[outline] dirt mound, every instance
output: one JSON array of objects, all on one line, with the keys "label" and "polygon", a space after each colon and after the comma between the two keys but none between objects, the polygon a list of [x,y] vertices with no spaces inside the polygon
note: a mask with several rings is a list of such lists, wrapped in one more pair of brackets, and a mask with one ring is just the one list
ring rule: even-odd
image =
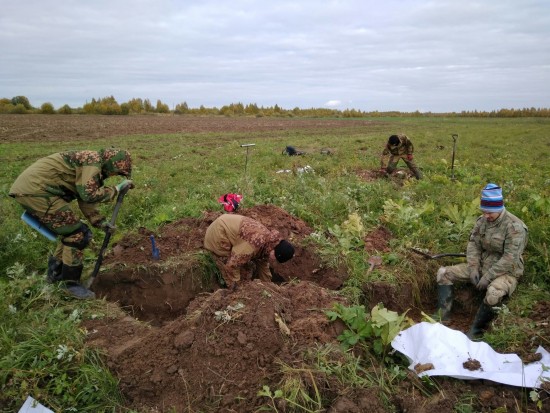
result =
[{"label": "dirt mound", "polygon": [[314,343],[322,344],[336,341],[339,323],[330,323],[323,311],[340,299],[328,290],[306,281],[281,285],[256,280],[245,284],[232,293],[225,289],[197,298],[189,305],[187,315],[176,319],[160,328],[153,329],[129,327],[128,320],[123,319],[116,323],[95,320],[87,323],[87,329],[95,332],[90,335],[89,344],[105,346],[105,336],[121,330],[132,331],[134,343],[119,344],[115,338],[108,347],[109,364],[121,380],[121,388],[133,408],[143,411],[155,408],[165,412],[170,405],[177,411],[253,411],[255,406],[266,403],[266,399],[256,395],[265,383],[274,390],[281,377],[281,364],[294,365],[303,357],[302,352]]}]

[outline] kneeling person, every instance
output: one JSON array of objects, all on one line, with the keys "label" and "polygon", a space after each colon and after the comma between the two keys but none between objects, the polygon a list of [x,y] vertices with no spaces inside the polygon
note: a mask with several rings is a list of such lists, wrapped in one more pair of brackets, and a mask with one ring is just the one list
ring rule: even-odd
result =
[{"label": "kneeling person", "polygon": [[294,255],[294,248],[291,243],[283,239],[280,233],[276,230],[270,230],[259,222],[251,218],[235,214],[224,214],[217,218],[207,229],[203,246],[214,254],[216,263],[228,288],[234,289],[241,278],[248,279],[255,276],[264,281],[271,281],[271,275],[269,261],[277,260],[281,264],[291,259]]},{"label": "kneeling person", "polygon": [[452,304],[454,282],[471,282],[478,290],[485,291],[485,297],[476,315],[468,336],[474,338],[480,335],[494,316],[493,307],[499,305],[505,296],[510,296],[516,288],[519,278],[523,275],[524,266],[522,256],[528,237],[527,227],[521,220],[505,209],[502,194],[501,187],[491,183],[482,190],[480,206],[483,215],[479,217],[471,233],[467,248],[467,263],[440,268],[437,273],[438,295],[438,310],[442,320],[448,319]]}]

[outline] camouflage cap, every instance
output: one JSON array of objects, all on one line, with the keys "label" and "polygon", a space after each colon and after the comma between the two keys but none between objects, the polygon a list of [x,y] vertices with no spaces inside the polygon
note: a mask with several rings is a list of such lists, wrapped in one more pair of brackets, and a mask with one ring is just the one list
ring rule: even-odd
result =
[{"label": "camouflage cap", "polygon": [[122,175],[128,178],[131,178],[132,165],[131,154],[127,151],[118,149],[110,148],[108,149],[100,150],[100,153],[102,161],[102,171],[104,175],[109,176],[118,175]]}]

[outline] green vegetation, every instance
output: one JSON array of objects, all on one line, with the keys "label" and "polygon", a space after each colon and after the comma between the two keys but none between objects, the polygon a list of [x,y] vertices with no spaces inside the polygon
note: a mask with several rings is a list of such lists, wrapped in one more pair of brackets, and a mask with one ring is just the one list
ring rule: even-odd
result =
[{"label": "green vegetation", "polygon": [[126,102],[119,104],[113,96],[98,98],[85,103],[82,108],[71,108],[66,104],[60,107],[56,112],[52,104],[48,102],[42,104],[40,109],[34,108],[26,96],[16,96],[11,99],[5,98],[0,98],[0,113],[25,114],[37,113],[48,114],[70,114],[74,113],[85,114],[118,115],[147,114],[206,115],[220,115],[230,117],[236,116],[271,117],[316,117],[361,118],[366,116],[379,118],[384,117],[472,117],[479,118],[496,117],[500,118],[529,117],[550,117],[550,108],[517,108],[494,110],[490,112],[482,111],[467,111],[444,113],[421,112],[417,111],[411,113],[398,111],[382,112],[377,111],[367,112],[355,109],[347,109],[343,110],[323,108],[302,109],[297,107],[290,109],[281,108],[276,104],[270,107],[260,107],[255,103],[244,104],[239,102],[217,107],[207,108],[202,105],[198,108],[190,108],[186,102],[177,103],[173,109],[159,99],[154,106],[149,99],[133,98]]},{"label": "green vegetation", "polygon": [[[525,335],[537,334],[528,324],[521,324],[537,300],[550,299],[550,258],[549,254],[550,208],[550,120],[543,118],[499,118],[379,117],[374,123],[369,117],[361,127],[354,124],[337,129],[250,132],[184,133],[168,135],[128,136],[81,141],[3,142],[0,158],[0,215],[2,222],[0,257],[0,319],[0,405],[19,406],[30,391],[57,411],[73,409],[77,411],[113,411],[120,401],[116,383],[101,361],[101,357],[83,346],[84,334],[77,323],[84,318],[103,316],[102,302],[84,303],[64,299],[62,293],[43,282],[47,256],[54,246],[20,222],[21,208],[7,196],[12,181],[37,158],[70,148],[97,149],[114,144],[132,152],[135,166],[133,176],[136,187],[129,193],[122,208],[113,240],[141,227],[152,229],[184,217],[200,217],[204,210],[219,210],[218,195],[234,191],[244,195],[243,207],[272,202],[315,228],[307,242],[319,251],[327,265],[344,265],[351,276],[341,292],[351,300],[352,308],[339,308],[330,315],[353,327],[343,338],[350,347],[364,339],[374,349],[366,359],[349,358],[336,362],[327,356],[331,352],[320,348],[312,353],[316,363],[311,374],[321,371],[354,387],[363,383],[377,383],[387,395],[395,383],[404,377],[403,365],[383,359],[390,337],[352,322],[364,302],[360,285],[370,280],[415,283],[415,291],[433,291],[435,267],[418,273],[407,253],[410,246],[439,252],[464,252],[471,226],[476,218],[480,190],[488,181],[502,185],[507,208],[525,221],[529,229],[529,242],[525,255],[526,271],[520,287],[499,316],[487,341],[502,352],[514,351]],[[416,145],[415,160],[424,173],[424,180],[364,180],[358,172],[378,169],[381,148],[390,133],[406,133]],[[324,402],[316,391],[303,393],[297,378],[311,373],[287,368],[281,388],[260,390],[276,411],[276,398],[283,398],[298,411],[319,411]],[[383,224],[392,232],[391,251],[383,254],[385,269],[367,272],[369,254],[364,250],[363,237]],[[280,155],[287,144],[308,152],[303,158]],[[459,133],[454,169],[455,181],[451,179],[452,133]],[[475,402],[472,395],[465,395],[457,411],[468,411]],[[86,252],[86,266],[92,268],[95,258],[93,249]],[[241,143],[255,142],[248,159]],[[293,167],[309,165],[313,171],[301,173]],[[333,155],[321,155],[320,148],[332,147]],[[24,99],[18,99],[15,106],[27,110]],[[416,384],[425,393],[430,383]],[[377,362],[382,367],[372,368],[364,364]],[[109,215],[112,205],[104,205],[105,214]],[[290,168],[293,173],[276,173]],[[118,183],[113,177],[106,184]],[[206,258],[204,265],[213,266]]]}]

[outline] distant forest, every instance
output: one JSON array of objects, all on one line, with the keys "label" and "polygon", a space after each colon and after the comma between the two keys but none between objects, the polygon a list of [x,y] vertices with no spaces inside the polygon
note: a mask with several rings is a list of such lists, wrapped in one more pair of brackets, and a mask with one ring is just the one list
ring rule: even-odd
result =
[{"label": "distant forest", "polygon": [[292,109],[284,109],[278,106],[264,107],[253,103],[245,105],[241,103],[233,103],[218,108],[214,107],[209,108],[202,105],[198,108],[190,108],[186,102],[178,103],[173,109],[158,99],[155,106],[148,99],[134,98],[126,102],[119,104],[113,96],[95,99],[86,103],[81,107],[73,108],[66,104],[56,109],[50,102],[43,103],[39,108],[33,106],[26,96],[16,96],[12,98],[0,98],[0,114],[84,114],[117,115],[152,114],[195,115],[246,116],[263,117],[333,117],[348,118],[377,117],[494,117],[502,118],[519,117],[550,117],[550,108],[540,108],[502,109],[490,111],[469,111],[438,113],[430,112],[369,111],[369,112],[353,109],[342,110],[323,108],[314,108],[304,109],[296,107]]}]

